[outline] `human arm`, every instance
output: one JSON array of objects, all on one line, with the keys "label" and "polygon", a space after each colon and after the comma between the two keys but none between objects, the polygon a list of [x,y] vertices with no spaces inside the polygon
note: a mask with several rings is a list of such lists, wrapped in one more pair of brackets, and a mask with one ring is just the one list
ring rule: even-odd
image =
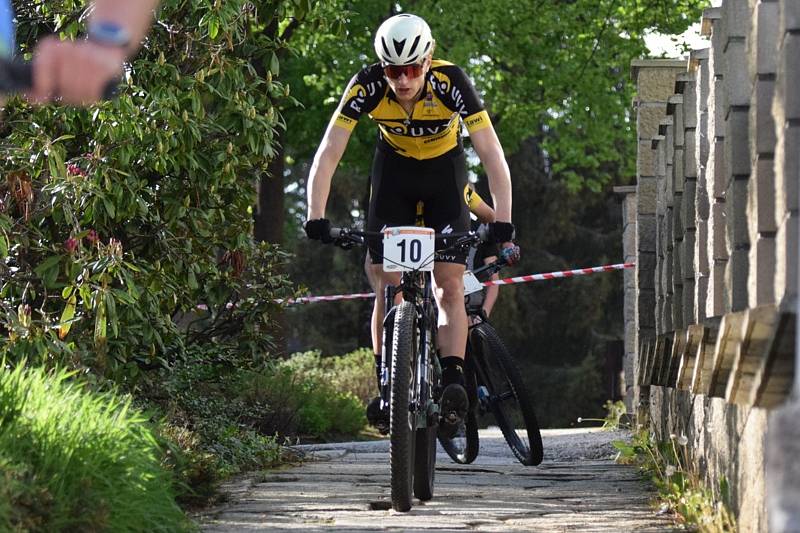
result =
[{"label": "human arm", "polygon": [[325,210],[329,194],[332,177],[349,141],[351,131],[335,124],[331,121],[316,152],[311,166],[307,183],[307,199],[308,205],[307,220],[325,219]]},{"label": "human arm", "polygon": [[496,220],[500,222],[511,222],[511,185],[510,172],[499,140],[493,127],[489,125],[471,133],[470,136],[474,147],[480,159],[487,174],[493,201]]},{"label": "human arm", "polygon": [[93,6],[88,26],[100,22],[118,26],[129,36],[129,43],[125,46],[117,46],[89,41],[62,41],[56,36],[47,37],[38,44],[34,52],[33,67],[33,87],[28,97],[34,102],[43,103],[59,97],[67,104],[85,105],[99,100],[109,82],[121,76],[124,61],[137,50],[151,23],[158,0],[97,0]]}]

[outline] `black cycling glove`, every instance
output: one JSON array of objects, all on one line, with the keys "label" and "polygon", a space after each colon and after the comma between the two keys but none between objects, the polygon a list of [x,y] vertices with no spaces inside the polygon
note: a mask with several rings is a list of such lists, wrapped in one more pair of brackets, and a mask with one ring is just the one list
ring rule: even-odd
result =
[{"label": "black cycling glove", "polygon": [[330,220],[324,218],[305,221],[304,227],[307,237],[314,240],[319,240],[325,243],[331,243],[334,239],[330,236],[331,225]]},{"label": "black cycling glove", "polygon": [[493,222],[488,225],[489,229],[488,233],[489,241],[495,243],[501,243],[513,241],[515,234],[515,229],[513,224],[508,222]]}]

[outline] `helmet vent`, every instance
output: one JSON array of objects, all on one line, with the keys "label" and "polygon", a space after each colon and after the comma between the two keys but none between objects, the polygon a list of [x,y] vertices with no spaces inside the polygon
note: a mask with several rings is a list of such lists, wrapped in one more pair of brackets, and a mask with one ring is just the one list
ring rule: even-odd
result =
[{"label": "helmet vent", "polygon": [[411,47],[408,53],[410,55],[414,54],[419,43],[421,35],[417,35],[417,36],[413,42]]},{"label": "helmet vent", "polygon": [[404,45],[405,47],[406,39],[402,39],[404,40],[398,42],[398,41],[393,39],[394,47],[396,51],[398,56],[402,56]]}]

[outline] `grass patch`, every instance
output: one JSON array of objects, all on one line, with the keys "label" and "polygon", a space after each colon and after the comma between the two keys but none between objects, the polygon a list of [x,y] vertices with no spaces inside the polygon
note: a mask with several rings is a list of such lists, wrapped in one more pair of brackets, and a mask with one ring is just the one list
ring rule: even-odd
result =
[{"label": "grass patch", "polygon": [[13,368],[4,368],[0,375],[0,530],[44,532],[77,531],[185,531],[193,528],[175,501],[172,475],[161,465],[163,452],[144,415],[130,406],[130,402],[112,393],[95,393],[88,390],[63,370],[48,372],[21,364]]},{"label": "grass patch", "polygon": [[727,480],[722,479],[717,491],[713,491],[705,483],[690,460],[686,446],[688,442],[686,437],[672,435],[670,439],[665,441],[656,441],[655,434],[644,428],[634,434],[630,442],[615,441],[614,445],[619,451],[618,462],[638,465],[643,473],[653,481],[659,493],[662,511],[672,513],[691,530],[707,533],[724,533],[737,531],[735,519],[729,508],[730,494]]}]

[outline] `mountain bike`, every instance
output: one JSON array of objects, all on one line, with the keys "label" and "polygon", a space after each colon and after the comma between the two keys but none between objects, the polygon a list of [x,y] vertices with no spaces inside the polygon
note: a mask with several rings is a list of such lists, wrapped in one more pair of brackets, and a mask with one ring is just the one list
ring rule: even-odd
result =
[{"label": "mountain bike", "polygon": [[[532,466],[540,464],[543,458],[543,447],[532,396],[524,382],[509,352],[486,316],[480,304],[474,305],[466,303],[467,313],[470,323],[465,362],[465,377],[470,406],[467,416],[456,434],[449,438],[440,435],[439,440],[443,448],[453,461],[462,464],[468,464],[474,461],[479,452],[478,419],[491,413],[500,428],[509,447],[514,455],[523,465]],[[465,274],[465,298],[469,303],[468,294],[482,289],[477,277],[488,278],[508,264],[506,256],[502,255],[494,262]]]},{"label": "mountain bike", "polygon": [[[406,512],[412,507],[412,495],[423,501],[430,500],[433,496],[437,437],[440,411],[439,402],[442,391],[441,382],[442,370],[436,353],[437,319],[437,305],[433,294],[431,274],[436,253],[468,247],[482,239],[476,232],[436,235],[431,228],[409,227],[388,228],[382,232],[369,232],[343,228],[332,228],[331,235],[335,243],[346,248],[356,244],[365,244],[365,237],[381,236],[384,243],[384,270],[403,272],[398,286],[387,286],[384,295],[386,313],[383,324],[384,328],[380,393],[382,405],[389,408],[391,495],[392,507],[397,511]],[[435,251],[436,238],[454,239],[453,245]],[[402,294],[402,301],[395,305],[395,297]]]}]

